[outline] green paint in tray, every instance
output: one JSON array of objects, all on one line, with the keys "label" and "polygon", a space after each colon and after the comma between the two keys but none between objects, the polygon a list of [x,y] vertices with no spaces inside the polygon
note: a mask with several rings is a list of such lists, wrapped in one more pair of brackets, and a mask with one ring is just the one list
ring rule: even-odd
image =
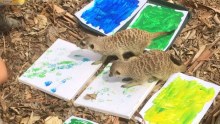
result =
[{"label": "green paint in tray", "polygon": [[[131,28],[135,28],[143,30],[150,32],[171,32],[178,28],[179,25],[181,21],[181,18],[185,15],[181,12],[175,11],[174,9],[157,6],[148,5],[141,11],[139,16],[134,23],[133,23],[128,27]],[[169,42],[173,34],[172,32],[171,34],[164,36],[159,37],[154,39],[148,48],[149,49],[155,49],[164,50],[169,44]]]}]

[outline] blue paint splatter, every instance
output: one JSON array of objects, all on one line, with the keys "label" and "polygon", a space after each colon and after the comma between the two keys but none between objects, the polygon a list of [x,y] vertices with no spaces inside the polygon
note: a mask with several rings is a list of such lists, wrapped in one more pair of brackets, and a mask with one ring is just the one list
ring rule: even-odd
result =
[{"label": "blue paint splatter", "polygon": [[121,22],[128,18],[138,6],[139,1],[137,0],[95,0],[94,6],[87,10],[82,14],[81,18],[85,19],[87,24],[90,24],[95,27],[99,27],[99,29],[103,29],[106,34],[111,32],[112,31],[118,26],[119,26]]},{"label": "blue paint splatter", "polygon": [[82,60],[83,62],[87,62],[91,60],[88,58],[83,58]]},{"label": "blue paint splatter", "polygon": [[67,80],[65,79],[60,82],[62,83],[66,83]]},{"label": "blue paint splatter", "polygon": [[45,86],[49,86],[54,82],[50,81],[46,81],[45,83],[44,81]]},{"label": "blue paint splatter", "polygon": [[52,88],[51,91],[51,92],[55,93],[56,92],[56,88]]},{"label": "blue paint splatter", "polygon": [[83,57],[80,55],[74,55],[74,57]]}]

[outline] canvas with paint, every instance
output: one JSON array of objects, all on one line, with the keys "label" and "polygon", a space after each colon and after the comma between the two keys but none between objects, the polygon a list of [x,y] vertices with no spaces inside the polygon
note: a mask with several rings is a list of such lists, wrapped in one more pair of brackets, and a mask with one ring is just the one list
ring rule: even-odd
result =
[{"label": "canvas with paint", "polygon": [[212,103],[215,98],[219,92],[220,91],[220,87],[218,85],[190,76],[181,73],[177,73],[173,75],[172,75],[165,84],[158,92],[153,95],[140,112],[141,116],[143,117],[147,124],[152,124],[150,123],[159,124],[198,124],[208,110]]},{"label": "canvas with paint", "polygon": [[153,40],[152,40],[151,44],[145,49],[152,49],[167,50],[174,40],[175,37],[180,30],[180,29],[182,26],[184,21],[185,21],[188,14],[188,11],[179,10],[171,8],[164,7],[157,5],[149,3],[148,3],[143,6],[143,7],[134,18],[128,27],[128,29],[133,28],[135,28],[149,32],[170,32],[170,34],[159,37]]},{"label": "canvas with paint", "polygon": [[84,7],[84,8],[79,11],[75,13],[75,15],[83,25],[85,25],[89,28],[94,30],[102,34],[107,35],[111,35],[118,31],[121,27],[125,25],[132,17],[134,17],[141,8],[147,1],[148,0],[93,0],[93,1]]},{"label": "canvas with paint", "polygon": [[[145,84],[128,88],[124,88],[120,87],[125,83],[122,83],[122,78],[113,77],[109,77],[109,72],[111,64],[110,62],[98,76],[86,89],[74,102],[75,106],[80,106],[87,107],[93,110],[117,116],[128,119],[130,119],[139,106],[144,100],[151,91],[155,85],[157,83],[155,82],[151,83],[147,83],[147,81]],[[91,99],[87,99],[88,95],[90,95]]]},{"label": "canvas with paint", "polygon": [[89,78],[96,72],[101,65],[91,65],[91,63],[97,60],[101,57],[100,55],[87,50],[83,50],[71,43],[60,39],[58,39],[50,48],[46,50],[40,58],[19,78],[19,81],[23,83],[37,88],[47,93],[65,100],[69,100],[73,98],[84,85]]},{"label": "canvas with paint", "polygon": [[65,124],[98,124],[98,123],[88,120],[81,118],[73,116],[72,116],[63,123]]}]

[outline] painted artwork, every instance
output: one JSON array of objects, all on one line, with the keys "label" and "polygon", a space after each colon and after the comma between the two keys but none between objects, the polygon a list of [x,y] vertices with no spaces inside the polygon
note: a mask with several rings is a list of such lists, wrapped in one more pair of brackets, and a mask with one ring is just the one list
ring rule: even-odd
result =
[{"label": "painted artwork", "polygon": [[157,82],[148,83],[147,82],[142,85],[132,87],[128,88],[123,88],[120,86],[126,83],[122,82],[122,78],[113,77],[109,77],[109,72],[111,64],[110,62],[98,76],[86,89],[76,100],[74,103],[76,106],[80,106],[87,107],[93,110],[116,116],[122,117],[123,118],[130,119],[134,113],[147,96],[151,91]]},{"label": "painted artwork", "polygon": [[50,94],[58,97],[65,100],[69,100],[72,99],[83,86],[86,82],[98,69],[101,65],[91,65],[91,63],[97,60],[101,57],[100,55],[87,50],[83,50],[77,47],[73,44],[69,42],[59,39],[50,47],[50,48],[46,50],[40,58],[22,75],[19,79],[20,82],[33,86],[41,90]]},{"label": "painted artwork", "polygon": [[72,116],[63,123],[65,124],[99,124],[92,121],[81,118],[73,116]]},{"label": "painted artwork", "polygon": [[174,39],[187,16],[188,12],[186,11],[175,10],[171,8],[162,7],[160,6],[148,3],[144,5],[144,7],[140,10],[131,23],[128,28],[136,28],[142,30],[144,30],[150,32],[168,32],[168,34],[164,36],[161,36],[153,40],[152,40],[151,44],[145,49],[154,49],[165,50],[170,46]]},{"label": "painted artwork", "polygon": [[140,112],[140,113],[146,122],[148,124],[198,124],[207,111],[211,105],[214,99],[220,91],[220,87],[212,83],[204,81],[200,79],[180,73],[175,73],[177,74],[172,75],[168,80],[161,90],[160,89],[157,93],[153,95]]},{"label": "painted artwork", "polygon": [[146,0],[93,0],[92,2],[79,11],[75,13],[76,17],[84,24],[93,29],[105,35],[110,35],[115,33],[133,17],[134,17],[141,8],[146,2]]}]

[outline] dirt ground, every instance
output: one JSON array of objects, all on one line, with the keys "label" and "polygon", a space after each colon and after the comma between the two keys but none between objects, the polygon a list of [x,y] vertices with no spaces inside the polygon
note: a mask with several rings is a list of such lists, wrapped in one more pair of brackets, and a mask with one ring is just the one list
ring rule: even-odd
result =
[{"label": "dirt ground", "polygon": [[[21,27],[13,30],[5,34],[0,35],[0,55],[6,62],[10,76],[8,81],[0,87],[0,124],[2,120],[6,124],[17,124],[21,122],[25,124],[33,123],[40,124],[44,123],[46,118],[51,116],[64,120],[73,115],[84,118],[89,119],[102,124],[128,124],[138,123],[133,119],[127,120],[112,116],[107,115],[89,110],[84,108],[78,108],[73,106],[72,102],[66,102],[51,96],[33,88],[18,82],[18,78],[57,38],[61,38],[73,42],[77,41],[85,36],[86,32],[83,28],[78,25],[76,19],[67,14],[56,7],[52,5],[57,5],[64,9],[69,13],[72,14],[88,3],[88,0],[55,0],[51,2],[48,0],[33,0],[22,6],[9,6],[4,9],[7,16],[15,18],[21,21],[22,23]],[[178,37],[170,49],[174,55],[180,58],[184,63],[189,64],[187,74],[188,74],[220,85],[220,38],[220,0],[183,0],[176,3],[188,7],[192,13],[192,17],[187,25]],[[211,107],[202,120],[201,124],[220,124],[220,93]],[[164,83],[158,83],[151,94],[155,93]]]}]

